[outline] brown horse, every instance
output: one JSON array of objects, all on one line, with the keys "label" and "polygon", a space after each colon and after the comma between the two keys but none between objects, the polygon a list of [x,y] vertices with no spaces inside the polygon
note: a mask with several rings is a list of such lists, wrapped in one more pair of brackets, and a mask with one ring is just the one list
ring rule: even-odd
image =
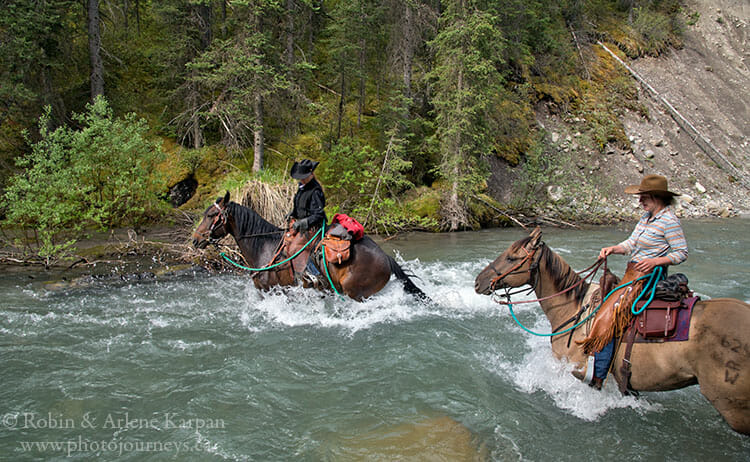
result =
[{"label": "brown horse", "polygon": [[[722,298],[700,301],[694,306],[690,327],[690,337],[688,341],[657,343],[635,343],[631,357],[632,367],[631,388],[640,391],[667,391],[698,384],[701,392],[714,406],[734,430],[750,436],[750,305],[737,299]],[[541,299],[540,304],[552,327],[558,328],[576,315],[590,286],[558,255],[541,241],[541,230],[537,227],[529,236],[514,243],[478,275],[475,282],[476,293],[490,295],[496,290],[518,287],[528,284],[533,287],[537,297]],[[585,328],[576,328],[570,343],[567,335],[551,337],[551,347],[556,357],[566,359],[577,366],[579,374],[586,368],[586,355],[576,341],[586,337]],[[612,365],[621,365],[625,348],[618,348]],[[619,367],[613,367],[613,373],[619,381],[623,377]],[[577,283],[576,288],[560,294]]]},{"label": "brown horse", "polygon": [[[193,245],[199,248],[203,248],[229,234],[233,236],[245,260],[246,264],[253,268],[265,268],[273,262],[279,262],[293,255],[283,251],[279,254],[282,236],[286,231],[266,221],[252,209],[230,201],[230,196],[228,191],[225,196],[221,197],[204,212],[202,221],[193,233]],[[326,268],[319,266],[321,272],[327,272],[337,291],[359,301],[371,296],[385,287],[393,273],[402,283],[406,292],[424,300],[429,298],[411,280],[411,276],[407,275],[394,259],[386,254],[373,240],[366,236],[352,243],[350,250],[350,258],[344,262],[326,262]],[[266,290],[274,286],[286,286],[297,285],[298,275],[288,262],[275,268],[255,273],[253,280],[257,289]],[[295,269],[304,270],[311,252],[317,242],[314,242],[291,261]],[[305,242],[316,233],[310,232]],[[328,281],[324,273],[322,280]]]}]

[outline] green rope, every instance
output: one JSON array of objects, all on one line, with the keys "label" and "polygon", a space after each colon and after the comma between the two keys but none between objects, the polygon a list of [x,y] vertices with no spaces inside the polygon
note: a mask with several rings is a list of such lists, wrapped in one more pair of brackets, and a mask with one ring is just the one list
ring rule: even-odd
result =
[{"label": "green rope", "polygon": [[[657,266],[654,270],[649,276],[650,276],[648,281],[639,295],[633,303],[631,309],[631,313],[634,315],[638,315],[646,309],[653,299],[655,295],[657,283],[661,280],[662,276],[663,269],[661,266]],[[641,298],[647,291],[650,291],[650,296],[644,305],[642,306],[640,310],[636,309],[636,305]]]},{"label": "green rope", "polygon": [[589,320],[602,306],[605,301],[615,292],[620,289],[633,284],[639,280],[652,277],[653,273],[649,273],[648,275],[642,276],[634,280],[619,286],[611,290],[598,306],[585,318],[580,322],[569,328],[559,332],[546,334],[547,333],[538,333],[529,329],[520,322],[513,311],[513,307],[511,303],[508,304],[510,312],[515,322],[525,331],[533,335],[544,337],[548,337],[565,334],[566,333],[577,328]]},{"label": "green rope", "polygon": [[288,258],[273,265],[262,268],[252,268],[241,265],[237,263],[232,260],[223,252],[220,253],[220,256],[233,265],[237,267],[245,270],[258,272],[265,271],[275,268],[281,265],[294,259],[306,248],[315,240],[318,235],[323,233],[325,226],[325,224],[319,231],[315,233],[311,239],[300,249],[295,254]]},{"label": "green rope", "polygon": [[326,258],[325,257],[325,245],[321,243],[322,257],[323,265],[325,272],[326,276],[331,287],[336,294],[343,300],[344,300],[344,298],[337,290],[332,280],[328,271]]}]

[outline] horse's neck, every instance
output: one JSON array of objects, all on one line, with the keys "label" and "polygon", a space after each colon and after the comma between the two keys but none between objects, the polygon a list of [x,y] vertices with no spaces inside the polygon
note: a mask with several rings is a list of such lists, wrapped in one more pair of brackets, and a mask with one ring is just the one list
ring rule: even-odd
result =
[{"label": "horse's neck", "polygon": [[281,237],[280,229],[265,220],[252,210],[236,203],[231,202],[229,211],[232,218],[228,231],[234,238],[247,263],[253,266],[260,266],[266,264]]},{"label": "horse's neck", "polygon": [[[548,319],[553,329],[558,327],[576,314],[580,307],[580,303],[576,296],[579,291],[577,288],[561,294],[561,292],[579,282],[580,278],[565,261],[550,249],[546,247],[545,252],[551,252],[550,256],[544,254],[540,260],[538,273],[540,280],[537,284],[535,292],[539,299],[550,298],[539,302]],[[585,281],[581,281],[581,290],[585,290],[590,286]]]}]

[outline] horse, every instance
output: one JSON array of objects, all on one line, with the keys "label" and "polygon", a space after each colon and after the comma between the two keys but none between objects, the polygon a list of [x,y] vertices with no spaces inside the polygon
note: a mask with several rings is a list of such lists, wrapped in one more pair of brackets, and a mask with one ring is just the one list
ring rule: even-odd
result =
[{"label": "horse", "polygon": [[[697,384],[701,392],[717,410],[734,431],[750,436],[750,304],[729,297],[698,301],[693,308],[688,341],[656,343],[636,343],[632,346],[630,388],[636,391],[669,391]],[[475,292],[489,296],[499,289],[507,289],[530,285],[539,299],[541,307],[555,331],[575,318],[592,284],[588,283],[541,240],[541,230],[537,227],[530,235],[513,243],[475,278]],[[559,359],[566,359],[578,368],[573,372],[579,379],[585,369],[587,356],[576,341],[586,337],[586,328],[573,329],[571,342],[567,334],[550,338],[553,354]],[[612,364],[622,364],[625,348],[618,348]],[[613,366],[612,372],[620,384],[626,372]]]},{"label": "horse", "polygon": [[[283,260],[278,253],[282,247],[283,236],[287,231],[268,222],[252,209],[231,201],[229,191],[224,197],[220,197],[204,211],[202,220],[192,235],[193,246],[204,249],[209,243],[214,243],[228,234],[233,236],[245,261],[250,267],[257,268],[271,266],[272,262]],[[422,300],[429,300],[428,296],[417,286],[394,259],[388,255],[367,235],[351,243],[349,260],[340,263],[327,261],[325,267],[320,267],[321,273],[327,274],[337,291],[357,301],[361,301],[375,294],[385,287],[393,274],[402,283],[406,292]],[[275,286],[292,286],[298,284],[297,272],[304,269],[315,243],[311,244],[290,262],[273,268],[255,273],[253,278],[254,286],[260,290],[267,290]]]}]

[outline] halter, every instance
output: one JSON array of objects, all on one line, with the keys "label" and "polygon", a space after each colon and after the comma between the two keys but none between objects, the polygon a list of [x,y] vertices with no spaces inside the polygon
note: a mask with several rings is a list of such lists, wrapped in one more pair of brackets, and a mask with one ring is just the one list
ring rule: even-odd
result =
[{"label": "halter", "polygon": [[[494,266],[489,266],[497,276],[490,281],[490,289],[495,290],[495,285],[509,275],[518,274],[525,272],[529,272],[529,281],[534,280],[530,292],[536,288],[536,283],[537,279],[532,278],[532,272],[538,269],[538,262],[530,263],[527,271],[516,271],[528,261],[531,261],[539,247],[540,246],[534,247],[530,253],[525,246],[522,248],[527,255],[517,264],[503,274],[498,273]],[[513,295],[523,292],[523,290],[512,294],[506,289],[506,297],[509,298]]]},{"label": "halter", "polygon": [[228,213],[226,207],[222,209],[217,203],[212,204],[219,212],[214,218],[212,223],[209,229],[208,234],[209,239],[211,239],[211,235],[216,228],[220,226],[225,226],[228,220]]},{"label": "halter", "polygon": [[[539,278],[533,278],[533,271],[538,271],[538,261],[531,263],[528,270],[524,271],[515,271],[519,268],[527,261],[531,260],[536,252],[544,243],[542,242],[529,253],[524,246],[523,248],[527,255],[520,262],[509,270],[502,274],[498,273],[494,266],[489,267],[498,275],[490,281],[490,287],[494,294],[496,284],[506,277],[512,274],[519,274],[528,271],[531,289],[527,293],[535,292]],[[597,260],[597,261],[587,268],[577,273],[579,276],[587,272],[579,281],[563,290],[551,295],[545,297],[517,302],[514,304],[520,304],[540,302],[559,296],[568,292],[581,285],[588,279],[593,277],[602,265],[604,265],[604,273],[607,273],[607,258]],[[511,293],[510,288],[506,288],[505,294],[500,296],[509,301],[505,302],[496,299],[495,301],[500,304],[511,305],[511,296],[525,292],[521,290]]]}]

